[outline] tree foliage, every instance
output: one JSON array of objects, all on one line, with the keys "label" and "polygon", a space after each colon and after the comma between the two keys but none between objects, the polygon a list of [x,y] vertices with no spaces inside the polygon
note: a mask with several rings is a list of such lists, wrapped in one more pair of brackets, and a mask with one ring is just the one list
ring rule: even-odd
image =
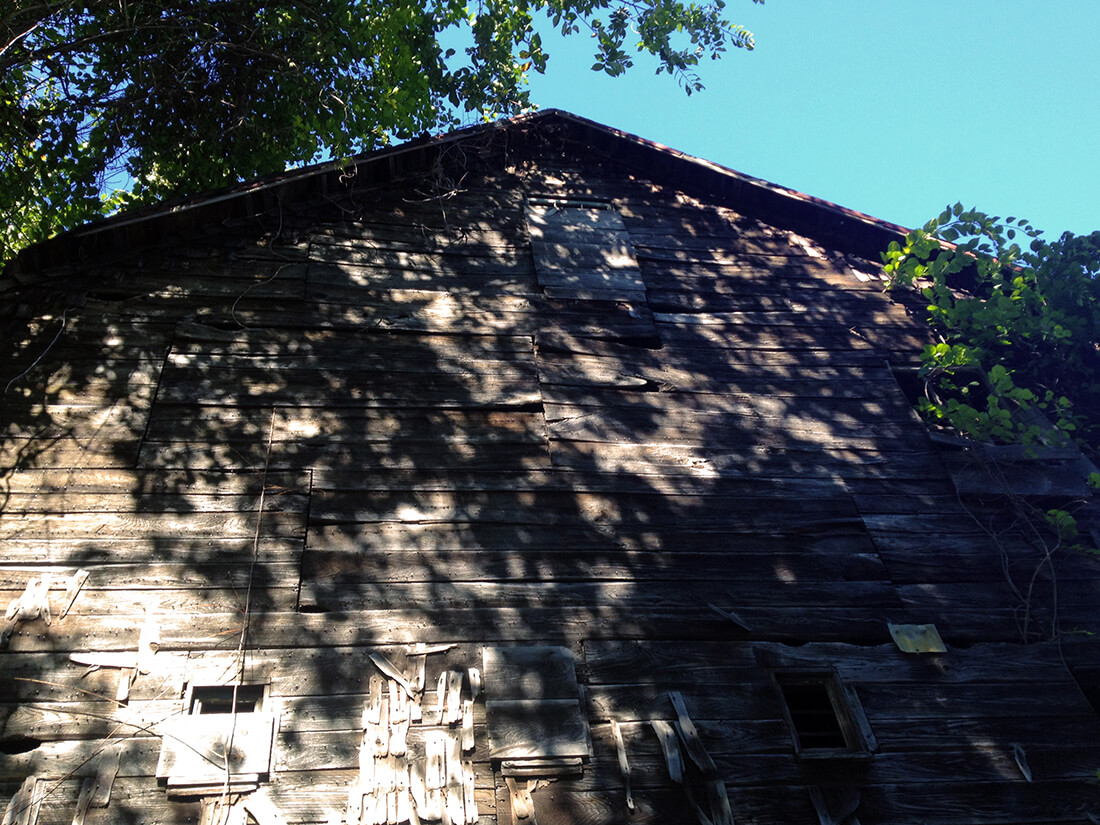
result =
[{"label": "tree foliage", "polygon": [[[339,158],[428,131],[456,125],[465,111],[491,118],[528,109],[527,71],[544,72],[548,59],[539,30],[546,22],[566,34],[589,33],[594,37],[596,68],[614,76],[632,66],[632,53],[649,53],[690,92],[702,87],[692,69],[702,57],[717,57],[730,47],[753,48],[752,34],[724,19],[724,0],[698,5],[666,0],[479,0],[474,7],[456,0],[6,0],[0,14],[0,262],[21,247],[119,207],[207,189],[328,156]],[[447,49],[450,40],[470,43],[467,48]]]},{"label": "tree foliage", "polygon": [[[1068,233],[1049,243],[1027,221],[1010,216],[1004,220],[955,204],[923,227],[909,233],[903,243],[892,243],[883,257],[892,286],[917,288],[927,300],[927,319],[942,340],[925,348],[921,372],[926,392],[919,405],[928,418],[975,439],[1033,445],[1071,439],[1095,452],[1100,419],[1100,231],[1079,237]],[[1052,432],[1028,411],[1040,410],[1055,428]]]}]

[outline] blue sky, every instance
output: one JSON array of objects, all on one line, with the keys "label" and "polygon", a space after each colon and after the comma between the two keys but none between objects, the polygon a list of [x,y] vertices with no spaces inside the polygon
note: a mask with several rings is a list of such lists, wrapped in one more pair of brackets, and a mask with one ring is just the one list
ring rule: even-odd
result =
[{"label": "blue sky", "polygon": [[655,63],[641,58],[626,76],[613,79],[591,71],[593,43],[585,35],[544,40],[551,56],[546,76],[531,77],[532,98],[541,108],[558,107],[740,171],[906,226],[919,225],[956,200],[998,215],[1023,216],[1054,238],[1064,230],[1082,233],[1100,229],[1100,53],[1100,0],[769,0],[762,6],[746,0],[728,0],[728,17],[753,31],[758,48],[751,52],[732,50],[721,60],[700,66],[706,90],[688,98],[668,75],[654,76]]}]

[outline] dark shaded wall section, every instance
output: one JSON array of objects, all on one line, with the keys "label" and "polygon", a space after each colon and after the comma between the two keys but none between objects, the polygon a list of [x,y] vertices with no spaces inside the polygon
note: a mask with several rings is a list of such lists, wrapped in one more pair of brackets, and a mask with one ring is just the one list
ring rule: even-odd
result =
[{"label": "dark shaded wall section", "polygon": [[[869,248],[889,233],[806,200],[788,202],[623,138],[553,116],[365,161],[350,184],[303,179],[30,253],[5,292],[0,601],[10,603],[46,573],[53,616],[19,622],[0,656],[0,804],[33,774],[48,795],[39,823],[71,823],[82,779],[108,744],[123,753],[109,807],[91,812],[88,822],[198,822],[199,801],[170,799],[154,779],[163,722],[179,713],[185,683],[266,680],[280,713],[275,768],[265,788],[288,822],[324,823],[343,811],[356,776],[372,652],[403,666],[412,643],[454,643],[428,659],[428,706],[439,671],[479,665],[484,645],[555,644],[574,651],[594,748],[583,776],[558,780],[533,795],[540,823],[694,822],[682,789],[670,781],[651,722],[676,718],[667,692],[681,692],[740,823],[823,822],[819,800],[856,800],[859,823],[1083,825],[1099,814],[1100,723],[1068,668],[1100,668],[1086,634],[1100,630],[1096,561],[1066,548],[1050,561],[1009,523],[961,499],[894,374],[914,362],[925,333],[910,311],[885,292]],[[860,702],[878,749],[863,759],[797,758],[774,671],[832,671]],[[160,629],[154,664],[117,703],[118,669],[87,672],[70,655],[134,652],[150,616]],[[482,705],[476,706],[475,786],[482,823],[512,821],[506,786],[488,758]],[[904,655],[891,642],[886,623],[936,623],[948,652]],[[578,216],[532,243],[531,199],[579,203]],[[637,811],[628,813],[609,719],[622,726]],[[78,569],[89,575],[62,619],[66,589]],[[593,258],[605,225],[624,249]]]}]

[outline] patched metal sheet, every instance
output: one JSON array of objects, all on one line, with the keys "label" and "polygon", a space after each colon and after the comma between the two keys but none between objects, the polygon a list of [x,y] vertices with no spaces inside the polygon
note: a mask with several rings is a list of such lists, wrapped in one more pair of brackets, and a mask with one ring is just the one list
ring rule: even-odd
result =
[{"label": "patched metal sheet", "polygon": [[888,627],[894,642],[901,651],[908,653],[943,653],[947,650],[934,624],[908,625],[888,623]]}]

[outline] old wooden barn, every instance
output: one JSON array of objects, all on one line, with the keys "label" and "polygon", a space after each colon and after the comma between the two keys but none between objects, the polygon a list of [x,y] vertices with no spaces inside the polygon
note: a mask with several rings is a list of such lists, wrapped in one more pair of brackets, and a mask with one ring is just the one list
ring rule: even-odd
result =
[{"label": "old wooden barn", "polygon": [[8,606],[0,662],[0,806],[6,823],[398,823],[727,825],[1087,825],[1100,822],[1099,560],[1017,526],[1014,507],[1084,499],[1080,457],[1064,450],[1033,457],[932,440],[906,397],[926,328],[881,281],[878,253],[901,229],[558,111],[550,111],[373,153],[347,169],[313,168],[102,222],[25,251],[0,284],[3,342],[0,604]]}]

